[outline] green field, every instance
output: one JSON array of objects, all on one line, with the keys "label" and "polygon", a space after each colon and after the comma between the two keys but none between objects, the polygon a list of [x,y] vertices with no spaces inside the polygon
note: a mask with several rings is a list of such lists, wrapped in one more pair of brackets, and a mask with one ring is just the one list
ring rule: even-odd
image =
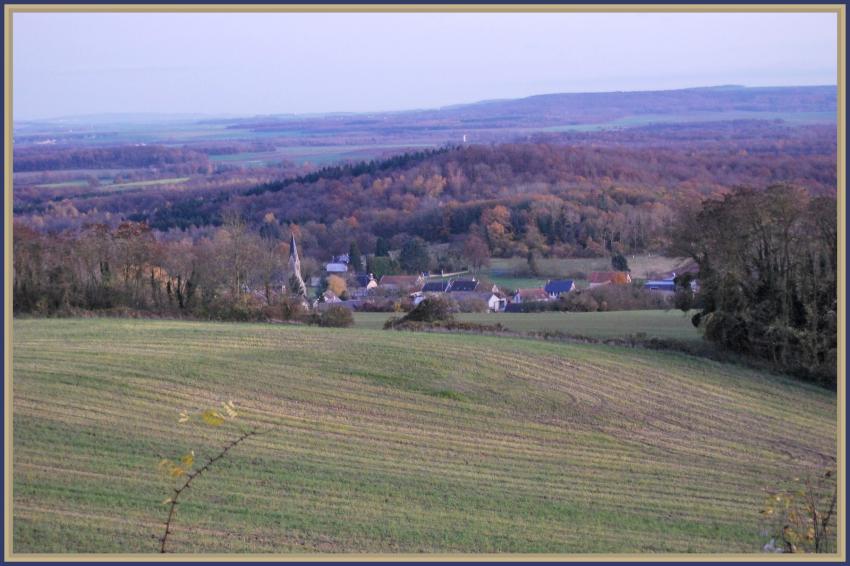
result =
[{"label": "green field", "polygon": [[488,277],[493,283],[506,292],[514,291],[520,288],[532,288],[543,287],[546,283],[546,279],[534,278],[516,277],[497,275],[491,273]]},{"label": "green field", "polygon": [[199,460],[217,451],[234,432],[176,424],[179,411],[197,411],[231,398],[242,411],[240,419],[264,426],[269,432],[240,446],[194,485],[179,508],[170,545],[174,552],[619,552],[759,552],[766,539],[759,534],[763,489],[829,464],[836,451],[836,395],[788,378],[676,354],[598,345],[574,345],[513,338],[268,325],[110,319],[66,320],[15,320],[13,342],[13,552],[156,552],[171,482],[159,474],[156,463],[195,449]]},{"label": "green field", "polygon": [[75,187],[88,185],[88,180],[71,180],[73,181],[68,181],[35,185],[39,188],[52,188]]},{"label": "green field", "polygon": [[[181,177],[177,178],[170,178],[158,179],[120,183],[113,184],[110,180],[103,180],[97,189],[107,191],[113,191],[119,189],[123,189],[170,184],[181,184],[186,182],[191,178],[187,177]],[[88,180],[83,179],[61,182],[36,185],[39,188],[53,188],[76,187],[84,186],[88,185]]]},{"label": "green field", "polygon": [[189,177],[182,177],[178,178],[170,178],[141,181],[130,182],[107,185],[103,187],[110,190],[115,189],[131,188],[158,185],[173,184],[180,184],[189,180]]},{"label": "green field", "polygon": [[[680,340],[701,340],[700,334],[690,321],[690,317],[678,310],[644,310],[640,311],[619,311],[586,313],[578,312],[500,313],[462,313],[455,316],[459,321],[487,324],[500,323],[509,329],[518,332],[541,331],[559,331],[574,335],[595,338],[620,338],[643,333],[648,337],[673,338]],[[360,328],[381,329],[384,323],[393,313],[362,313],[355,313],[355,326]]]},{"label": "green field", "polygon": [[436,146],[430,143],[412,143],[410,144],[385,144],[363,145],[340,144],[296,146],[289,145],[277,147],[274,151],[254,152],[246,152],[231,154],[214,155],[210,156],[211,161],[225,163],[237,164],[243,166],[264,166],[285,160],[300,163],[308,162],[321,166],[347,160],[356,161],[367,161],[388,153],[401,153],[421,148],[428,148]]}]

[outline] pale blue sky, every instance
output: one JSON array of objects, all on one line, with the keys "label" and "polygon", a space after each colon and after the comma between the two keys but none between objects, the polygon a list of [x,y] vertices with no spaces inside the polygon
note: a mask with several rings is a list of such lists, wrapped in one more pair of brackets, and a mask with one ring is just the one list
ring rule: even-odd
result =
[{"label": "pale blue sky", "polygon": [[837,22],[835,14],[385,14],[16,14],[13,20],[13,100],[16,120],[85,114],[127,112],[241,114],[400,110],[555,92],[648,90],[729,84],[756,86],[834,84],[837,80]]}]

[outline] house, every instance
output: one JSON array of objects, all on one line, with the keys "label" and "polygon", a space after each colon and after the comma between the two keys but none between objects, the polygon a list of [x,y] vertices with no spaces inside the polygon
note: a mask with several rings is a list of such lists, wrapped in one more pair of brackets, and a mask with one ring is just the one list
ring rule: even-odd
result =
[{"label": "house", "polygon": [[491,293],[489,298],[487,302],[488,308],[491,312],[504,312],[506,308],[507,304],[507,298],[499,294],[495,293]]},{"label": "house", "polygon": [[521,303],[545,301],[549,300],[549,296],[544,288],[526,288],[522,289],[517,289],[512,298],[512,302],[520,304]]},{"label": "house", "polygon": [[376,289],[379,283],[375,280],[375,276],[370,273],[359,273],[351,278],[350,293],[352,296],[361,298],[367,296],[372,289]]},{"label": "house", "polygon": [[424,284],[422,288],[423,292],[437,293],[441,293],[446,292],[449,288],[450,284],[450,280],[439,280],[437,281],[430,281]]},{"label": "house", "polygon": [[479,281],[473,278],[474,279],[467,280],[459,279],[451,281],[448,292],[452,293],[459,292],[471,292],[476,291],[479,284]]},{"label": "house", "polygon": [[352,298],[361,299],[367,297],[370,293],[370,291],[378,287],[378,282],[371,273],[359,273],[350,278],[349,290],[349,294]]},{"label": "house", "polygon": [[548,280],[544,288],[544,289],[550,299],[557,299],[562,295],[574,291],[576,287],[573,280],[569,279],[564,279],[562,280]]},{"label": "house", "polygon": [[644,283],[644,289],[652,292],[656,292],[664,294],[673,294],[676,290],[676,286],[673,278],[668,279],[656,280],[649,280]]},{"label": "house", "polygon": [[424,284],[424,278],[420,275],[383,275],[379,282],[379,287],[389,290],[411,290],[416,291],[421,290]]},{"label": "house", "polygon": [[[677,274],[676,272],[672,272],[661,279],[653,280],[649,280],[644,283],[644,289],[665,294],[672,294],[676,292],[676,285],[675,281]],[[699,288],[697,280],[691,280],[690,285],[692,292],[698,292]],[[691,273],[695,272],[689,271]]]},{"label": "house", "polygon": [[631,278],[629,272],[615,271],[608,271],[604,272],[592,272],[588,280],[590,288],[611,284],[624,285],[631,283]]},{"label": "house", "polygon": [[332,262],[325,265],[325,271],[330,274],[344,274],[348,272],[348,264],[339,262]]},{"label": "house", "polygon": [[355,287],[360,288],[366,289],[367,291],[377,287],[378,283],[373,274],[369,273],[359,273],[354,276],[353,281]]}]

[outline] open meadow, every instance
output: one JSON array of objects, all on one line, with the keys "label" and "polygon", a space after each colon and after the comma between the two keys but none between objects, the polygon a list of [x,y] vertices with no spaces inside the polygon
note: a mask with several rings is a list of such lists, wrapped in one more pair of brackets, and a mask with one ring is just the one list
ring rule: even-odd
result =
[{"label": "open meadow", "polygon": [[[690,316],[678,310],[648,310],[589,312],[559,312],[509,313],[460,313],[454,316],[458,321],[482,324],[501,324],[509,330],[520,333],[538,331],[562,332],[567,334],[598,339],[621,338],[642,334],[648,338],[652,337],[690,341],[701,340],[700,332],[691,324]],[[354,312],[355,328],[382,329],[384,322],[394,313],[378,313]]]},{"label": "open meadow", "polygon": [[244,424],[261,426],[265,433],[240,445],[195,482],[178,509],[168,548],[174,552],[546,552],[550,553],[761,552],[763,490],[834,464],[836,453],[836,394],[783,376],[678,354],[608,346],[552,343],[528,339],[274,325],[111,319],[16,319],[13,326],[13,548],[15,552],[158,552],[172,481],[156,468],[162,458],[177,458],[194,448],[199,463],[240,433],[236,429],[177,424],[180,411],[196,412],[232,399]]}]

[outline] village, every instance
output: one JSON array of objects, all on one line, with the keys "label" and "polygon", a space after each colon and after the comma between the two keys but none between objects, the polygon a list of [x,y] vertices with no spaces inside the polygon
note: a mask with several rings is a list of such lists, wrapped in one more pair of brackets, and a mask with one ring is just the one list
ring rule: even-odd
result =
[{"label": "village", "polygon": [[[387,274],[377,278],[371,273],[352,269],[353,262],[348,253],[332,257],[324,266],[323,273],[310,277],[309,286],[319,290],[310,306],[321,311],[333,305],[345,307],[355,311],[365,309],[374,311],[378,301],[392,299],[414,307],[427,298],[441,296],[451,299],[462,312],[518,313],[527,311],[531,303],[545,308],[545,303],[557,301],[573,293],[605,286],[632,286],[645,292],[671,300],[677,290],[677,272],[671,271],[660,278],[635,282],[628,271],[592,271],[580,287],[576,280],[568,278],[547,280],[543,286],[510,289],[479,279],[468,270],[450,273]],[[294,274],[300,267],[296,242],[292,237],[290,244],[289,272]],[[691,276],[685,283],[693,293],[698,290],[698,282]],[[687,265],[684,270],[690,274],[696,273],[696,266]],[[305,298],[307,286],[303,285]]]}]

